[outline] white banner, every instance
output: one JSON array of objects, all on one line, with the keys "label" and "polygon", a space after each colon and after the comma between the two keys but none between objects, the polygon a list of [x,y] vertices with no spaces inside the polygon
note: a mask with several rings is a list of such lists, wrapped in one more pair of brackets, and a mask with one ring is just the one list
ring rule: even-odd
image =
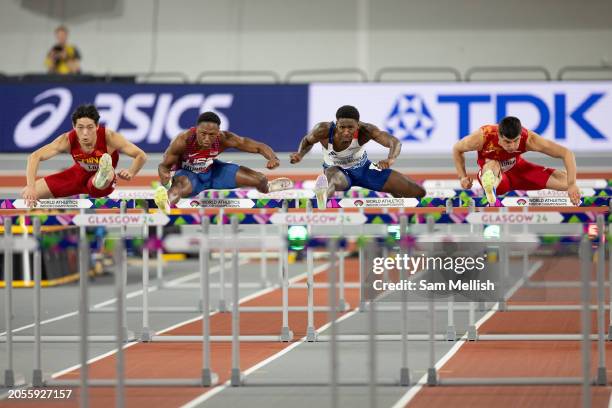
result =
[{"label": "white banner", "polygon": [[185,209],[190,208],[253,208],[255,204],[251,199],[180,199],[176,205],[177,208]]},{"label": "white banner", "polygon": [[20,209],[34,208],[39,209],[90,209],[93,205],[92,201],[88,199],[41,199],[37,201],[35,206],[31,207],[27,206],[25,200],[21,199],[16,199],[13,203],[13,207]]},{"label": "white banner", "polygon": [[415,207],[419,204],[419,200],[415,198],[356,198],[358,199],[350,198],[345,198],[340,200],[339,205],[343,208],[408,208]]},{"label": "white banner", "polygon": [[[612,123],[609,119],[609,114],[612,110],[612,82],[585,82],[580,83],[564,82],[463,83],[385,84],[312,84],[309,89],[309,127],[319,122],[335,120],[335,111],[344,104],[353,105],[359,109],[362,121],[371,123],[393,134],[403,141],[403,153],[450,153],[454,143],[483,125],[497,123],[500,117],[517,116],[524,126],[575,151],[612,151]],[[388,150],[372,141],[368,146],[368,152],[382,152]]]},{"label": "white banner", "polygon": [[145,189],[125,190],[116,189],[107,197],[113,199],[155,199],[155,190],[151,189]]},{"label": "white banner", "polygon": [[567,194],[564,196],[557,196],[535,197],[506,197],[502,199],[502,205],[505,207],[572,207],[574,206]]},{"label": "white banner", "polygon": [[360,213],[346,213],[342,214],[338,213],[321,214],[315,213],[274,213],[270,219],[273,224],[302,225],[358,225],[363,224],[367,221],[367,217]]},{"label": "white banner", "polygon": [[472,212],[467,217],[467,222],[471,224],[560,224],[563,220],[562,214],[558,212],[532,212],[510,213],[475,212]]},{"label": "white banner", "polygon": [[142,214],[80,214],[75,216],[72,220],[73,224],[81,226],[126,226],[130,225],[134,226],[143,225],[166,225],[170,220],[167,215],[162,213]]}]

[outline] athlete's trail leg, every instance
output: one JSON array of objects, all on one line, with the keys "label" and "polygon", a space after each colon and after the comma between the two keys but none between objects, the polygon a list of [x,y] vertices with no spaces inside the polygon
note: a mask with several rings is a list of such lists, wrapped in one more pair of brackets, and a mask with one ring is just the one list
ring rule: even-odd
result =
[{"label": "athlete's trail leg", "polygon": [[240,166],[236,174],[235,179],[237,187],[251,187],[256,189],[260,192],[265,194],[270,192],[279,191],[290,189],[293,187],[293,182],[287,178],[279,178],[268,181],[268,178],[262,173],[253,170],[247,167]]},{"label": "athlete's trail leg", "polygon": [[556,190],[563,191],[567,191],[568,187],[567,179],[567,175],[566,171],[562,170],[555,170],[550,176],[546,184],[546,188]]},{"label": "athlete's trail leg", "polygon": [[383,187],[382,191],[389,193],[398,198],[408,198],[412,197],[420,199],[426,195],[426,190],[408,177],[394,170],[393,169]]},{"label": "athlete's trail leg", "polygon": [[40,199],[54,198],[54,197],[47,184],[44,178],[39,178],[41,179],[36,180],[35,184],[36,196]]}]

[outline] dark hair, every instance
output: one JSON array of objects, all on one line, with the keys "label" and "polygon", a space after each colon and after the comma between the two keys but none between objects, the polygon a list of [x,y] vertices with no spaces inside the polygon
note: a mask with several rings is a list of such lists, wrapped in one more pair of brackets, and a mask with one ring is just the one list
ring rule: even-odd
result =
[{"label": "dark hair", "polygon": [[72,115],[72,121],[73,125],[76,125],[76,121],[80,118],[88,118],[92,119],[95,123],[97,125],[99,121],[100,117],[99,113],[96,107],[92,104],[84,104],[78,106],[75,110]]},{"label": "dark hair", "polygon": [[522,126],[520,120],[515,117],[509,116],[504,118],[499,122],[498,129],[500,135],[508,139],[516,139],[520,135],[522,130]]},{"label": "dark hair", "polygon": [[197,125],[198,125],[203,122],[210,122],[215,123],[220,126],[221,122],[221,121],[218,115],[213,112],[209,111],[202,113],[198,117],[197,121]]},{"label": "dark hair", "polygon": [[351,119],[355,119],[353,120],[359,121],[360,115],[358,110],[354,106],[348,105],[344,105],[339,108],[336,113],[336,119],[346,118]]}]

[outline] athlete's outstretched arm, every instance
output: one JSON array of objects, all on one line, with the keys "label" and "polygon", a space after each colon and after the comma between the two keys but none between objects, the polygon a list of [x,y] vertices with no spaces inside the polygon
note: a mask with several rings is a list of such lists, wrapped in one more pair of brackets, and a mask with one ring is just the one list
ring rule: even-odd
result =
[{"label": "athlete's outstretched arm", "polygon": [[280,161],[270,146],[247,137],[242,137],[227,131],[224,134],[224,138],[222,142],[225,147],[235,148],[244,152],[253,153],[258,153],[265,157],[268,161],[266,165],[267,169],[274,169],[280,165]]},{"label": "athlete's outstretched arm", "polygon": [[28,204],[26,205],[33,205],[38,198],[36,192],[35,186],[37,173],[40,162],[47,160],[61,153],[67,153],[70,149],[70,144],[67,132],[58,137],[52,142],[34,151],[28,158],[26,172],[26,186],[22,192],[22,197]]},{"label": "athlete's outstretched arm", "polygon": [[377,166],[382,169],[386,169],[391,167],[401,152],[401,142],[397,138],[385,131],[380,130],[379,128],[372,124],[364,123],[369,135],[369,139],[373,140],[385,147],[389,148],[388,158],[378,162]]},{"label": "athlete's outstretched arm", "polygon": [[527,140],[526,147],[527,151],[534,151],[543,153],[551,157],[558,158],[563,160],[567,175],[567,188],[568,195],[574,204],[578,206],[580,199],[580,191],[576,183],[576,166],[575,157],[572,151],[552,141],[546,139],[531,131],[529,131],[529,135]]},{"label": "athlete's outstretched arm", "polygon": [[171,180],[171,168],[180,161],[180,156],[184,153],[186,146],[185,140],[182,133],[173,139],[163,155],[162,162],[158,166],[158,173],[161,184],[167,187]]},{"label": "athlete's outstretched arm", "polygon": [[478,151],[482,149],[484,141],[483,133],[479,130],[463,138],[453,146],[453,158],[457,173],[460,179],[462,188],[468,189],[472,187],[473,179],[466,174],[465,161],[464,153],[471,151]]},{"label": "athlete's outstretched arm", "polygon": [[329,123],[325,122],[321,122],[316,125],[313,128],[307,135],[303,137],[298,148],[298,152],[290,154],[290,163],[295,164],[301,161],[304,156],[311,150],[314,145],[322,140],[326,139],[327,135],[329,131]]},{"label": "athlete's outstretched arm", "polygon": [[114,149],[133,158],[132,164],[129,169],[123,169],[115,174],[120,178],[126,180],[130,180],[138,173],[145,163],[147,159],[147,155],[138,147],[129,141],[123,136],[117,132],[107,129],[106,130],[106,136],[107,144]]}]

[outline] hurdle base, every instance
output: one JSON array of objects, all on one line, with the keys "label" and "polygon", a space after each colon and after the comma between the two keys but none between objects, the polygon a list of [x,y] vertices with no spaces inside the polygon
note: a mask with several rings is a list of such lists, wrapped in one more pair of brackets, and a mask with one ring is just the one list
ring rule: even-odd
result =
[{"label": "hurdle base", "polygon": [[143,328],[141,333],[140,340],[142,342],[151,342],[155,333],[155,332],[147,327],[146,327],[144,328]]},{"label": "hurdle base", "polygon": [[238,368],[233,368],[231,374],[230,386],[236,387],[240,386],[244,384],[244,376]]},{"label": "hurdle base", "polygon": [[437,372],[436,368],[429,368],[427,372],[427,385],[432,386],[434,386],[438,384]]},{"label": "hurdle base", "polygon": [[409,368],[405,367],[400,369],[400,376],[399,385],[402,386],[410,386],[410,373]]},{"label": "hurdle base", "polygon": [[603,385],[603,386],[607,385],[607,376],[606,367],[599,367],[597,372],[596,383],[598,385]]},{"label": "hurdle base", "polygon": [[505,300],[502,300],[498,302],[498,311],[502,312],[503,311],[507,311],[507,305]]},{"label": "hurdle base", "polygon": [[225,300],[219,300],[218,309],[218,310],[220,313],[224,313],[229,311],[226,304]]},{"label": "hurdle base", "polygon": [[309,342],[313,342],[317,341],[318,337],[318,332],[314,329],[315,328],[311,326],[307,328],[307,332],[306,341]]},{"label": "hurdle base", "polygon": [[15,380],[14,371],[10,369],[6,369],[5,371],[4,380],[4,388],[10,388],[15,387]]},{"label": "hurdle base", "polygon": [[289,327],[284,327],[281,329],[280,340],[282,342],[289,342],[293,340],[293,333],[290,329]]},{"label": "hurdle base", "polygon": [[203,369],[202,372],[202,386],[205,387],[211,387],[218,384],[219,378],[217,374],[213,372],[209,369]]},{"label": "hurdle base", "polygon": [[[127,387],[202,387],[202,378],[128,378],[123,380],[123,385]],[[79,387],[81,379],[51,379],[46,381],[45,382],[44,386],[68,386]],[[113,378],[105,379],[94,379],[88,379],[88,387],[113,387],[118,384],[117,379]]]},{"label": "hurdle base", "polygon": [[42,370],[38,369],[34,369],[36,370],[33,370],[32,381],[32,386],[35,387],[40,387],[44,386],[44,382]]},{"label": "hurdle base", "polygon": [[138,340],[137,339],[137,337],[135,333],[127,328],[128,327],[124,327],[122,331],[123,333],[123,342],[126,343],[134,341]]},{"label": "hurdle base", "polygon": [[350,304],[345,301],[345,299],[340,299],[338,303],[338,311],[341,312],[345,312],[349,310],[350,308]]},{"label": "hurdle base", "polygon": [[447,341],[456,341],[457,336],[457,332],[456,331],[455,326],[448,326],[447,329],[446,335]]},{"label": "hurdle base", "polygon": [[[485,378],[473,377],[471,378],[444,378],[438,380],[438,385],[443,386],[479,386],[524,385],[579,385],[583,383],[583,377],[494,377]],[[590,384],[595,385],[595,380],[591,378]]]},{"label": "hurdle base", "polygon": [[467,332],[467,340],[470,341],[476,341],[478,338],[478,334],[475,325],[470,325]]}]

